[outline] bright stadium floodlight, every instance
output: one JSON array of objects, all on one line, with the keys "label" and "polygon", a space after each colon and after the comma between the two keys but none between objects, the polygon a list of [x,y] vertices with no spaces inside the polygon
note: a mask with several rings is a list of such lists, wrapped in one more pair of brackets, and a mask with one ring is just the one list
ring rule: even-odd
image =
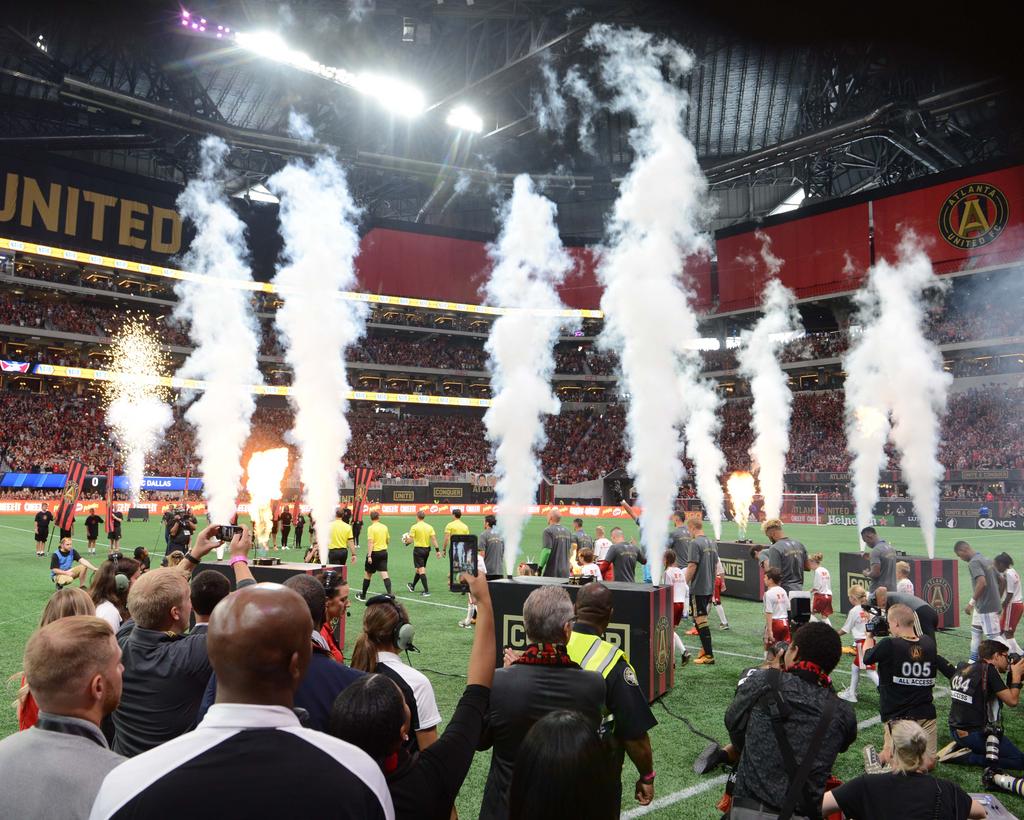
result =
[{"label": "bright stadium floodlight", "polygon": [[415,117],[422,113],[427,105],[422,93],[415,87],[395,79],[370,73],[363,73],[355,76],[353,87],[363,93],[375,98],[386,108],[393,113],[407,117]]},{"label": "bright stadium floodlight", "polygon": [[448,115],[446,122],[449,126],[473,133],[480,133],[483,129],[483,119],[470,108],[464,105],[459,105],[452,109]]}]

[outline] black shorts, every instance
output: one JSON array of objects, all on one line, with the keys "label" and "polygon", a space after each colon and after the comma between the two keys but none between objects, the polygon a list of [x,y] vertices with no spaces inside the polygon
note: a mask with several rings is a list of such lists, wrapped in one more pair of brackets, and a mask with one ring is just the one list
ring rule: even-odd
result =
[{"label": "black shorts", "polygon": [[417,547],[413,549],[414,567],[417,568],[425,568],[428,559],[430,554],[430,547]]},{"label": "black shorts", "polygon": [[48,539],[49,535],[49,530],[37,531],[35,535],[35,541],[40,543],[44,542]]},{"label": "black shorts", "polygon": [[332,564],[338,564],[342,565],[347,564],[349,553],[348,548],[328,549],[328,562]]},{"label": "black shorts", "polygon": [[72,538],[72,530],[60,529],[60,539],[68,538]]},{"label": "black shorts", "polygon": [[369,573],[384,572],[388,572],[388,551],[386,550],[378,550],[368,553],[365,564],[365,571]]},{"label": "black shorts", "polygon": [[91,531],[87,533],[87,541],[94,541],[98,539],[98,531]]},{"label": "black shorts", "polygon": [[112,541],[121,540],[122,534],[120,527],[115,527],[108,535],[109,540]]},{"label": "black shorts", "polygon": [[712,596],[708,595],[691,595],[691,612],[694,617],[702,616],[707,617]]}]

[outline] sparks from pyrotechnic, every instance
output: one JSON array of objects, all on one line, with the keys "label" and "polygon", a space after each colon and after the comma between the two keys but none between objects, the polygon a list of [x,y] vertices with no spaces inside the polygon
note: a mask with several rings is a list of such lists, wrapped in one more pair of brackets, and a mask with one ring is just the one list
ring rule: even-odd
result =
[{"label": "sparks from pyrotechnic", "polygon": [[254,535],[260,547],[264,548],[269,541],[273,520],[273,511],[272,502],[283,497],[281,486],[288,465],[289,449],[283,447],[254,452],[250,458],[246,468],[247,474],[246,488],[250,497],[250,517],[253,523]]}]

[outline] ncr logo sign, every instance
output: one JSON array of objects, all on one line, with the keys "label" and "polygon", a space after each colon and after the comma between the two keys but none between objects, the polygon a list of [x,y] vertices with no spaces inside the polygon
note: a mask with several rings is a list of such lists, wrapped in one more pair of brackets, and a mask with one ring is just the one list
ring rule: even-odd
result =
[{"label": "ncr logo sign", "polygon": [[1017,529],[1017,521],[1012,519],[1008,520],[1001,520],[989,518],[978,518],[978,528],[987,530],[996,529]]}]

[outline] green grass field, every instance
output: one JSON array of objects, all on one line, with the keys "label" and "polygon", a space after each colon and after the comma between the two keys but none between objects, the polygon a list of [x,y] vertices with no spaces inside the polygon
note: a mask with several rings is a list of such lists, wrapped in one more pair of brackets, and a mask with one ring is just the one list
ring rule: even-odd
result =
[{"label": "green grass field", "polygon": [[[473,633],[456,626],[465,611],[465,599],[446,590],[447,563],[432,558],[428,567],[432,596],[426,600],[408,593],[404,583],[412,579],[411,552],[397,540],[413,519],[390,517],[386,521],[392,531],[391,570],[396,594],[403,600],[417,629],[416,642],[422,653],[412,655],[412,665],[424,669],[432,681],[443,716],[450,716],[461,693]],[[722,717],[742,671],[760,662],[763,619],[759,604],[725,598],[731,630],[719,632],[714,614],[711,619],[717,664],[709,667],[688,666],[678,671],[676,688],[664,698],[666,708],[686,716],[701,732],[726,740]],[[30,516],[6,516],[0,518],[0,667],[5,680],[21,669],[21,652],[52,590],[47,559],[35,558]],[[635,775],[627,759],[623,780],[624,814],[669,818],[709,818],[717,816],[714,807],[722,791],[722,777],[698,777],[692,773],[691,762],[705,744],[657,703],[653,708],[659,724],[652,732],[657,779],[655,805],[638,811],[632,797]],[[862,727],[856,744],[837,761],[836,774],[845,781],[862,771],[862,747],[869,743],[880,745],[882,735],[877,716],[878,696],[869,683],[862,679],[856,711]],[[803,541],[811,551],[824,551],[826,565],[838,580],[838,552],[856,549],[854,528],[793,526],[787,532]],[[1015,533],[977,531],[939,530],[936,557],[952,557],[952,542],[964,537],[989,557],[1005,549],[1017,555]],[[489,753],[478,754],[457,803],[462,818],[476,817],[489,762]],[[159,522],[126,524],[123,546],[127,552],[138,544],[163,553]],[[963,627],[940,634],[939,651],[953,662],[967,657],[970,628]],[[897,547],[913,554],[925,554],[919,530],[890,528],[881,534]],[[969,791],[980,791],[980,770],[946,765],[938,773],[959,783]],[[1020,746],[1024,741],[1020,714],[1010,709],[1005,718],[1006,733]],[[940,676],[941,696],[937,699],[941,746],[948,742],[944,727],[950,703]],[[544,522],[537,518],[530,522],[524,542],[534,556]],[[0,737],[17,730],[14,709],[0,707]],[[361,619],[359,602],[352,600],[348,642],[349,653]],[[839,687],[849,681],[850,657],[845,654],[834,676]],[[1024,815],[1024,801],[1005,796],[1001,798],[1011,811]],[[970,596],[965,563],[960,564],[961,595],[965,601]],[[18,682],[8,682],[6,704],[14,698]],[[481,520],[466,517],[473,532],[480,532]],[[735,537],[734,525],[726,523],[723,538]],[[370,592],[383,592],[381,580],[375,578]],[[445,520],[438,517],[430,522],[441,533]],[[688,647],[697,648],[696,638],[686,637]],[[299,561],[297,552],[281,555]],[[832,617],[837,628],[841,622],[838,613]]]}]

